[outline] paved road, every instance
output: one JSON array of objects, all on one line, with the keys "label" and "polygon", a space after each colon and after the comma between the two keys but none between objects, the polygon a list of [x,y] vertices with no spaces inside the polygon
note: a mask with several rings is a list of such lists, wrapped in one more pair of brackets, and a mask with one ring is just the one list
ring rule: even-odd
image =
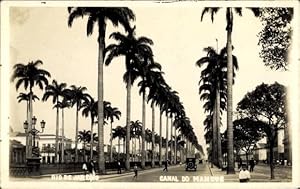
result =
[{"label": "paved road", "polygon": [[[164,168],[158,168],[150,169],[143,171],[139,171],[137,179],[133,179],[134,172],[131,172],[119,175],[114,173],[107,175],[99,175],[97,179],[92,182],[163,182],[200,182],[206,183],[209,182],[239,182],[238,177],[238,171],[232,175],[226,175],[226,172],[219,170],[215,168],[210,169],[206,164],[199,164],[197,171],[185,171],[185,165],[179,166],[180,165],[169,167],[169,172],[163,172],[162,169]],[[255,168],[253,173],[251,173],[251,182],[270,182],[270,176],[269,167],[266,165],[257,165]],[[280,182],[290,182],[292,177],[291,167],[275,167],[275,175],[276,179],[271,181]],[[11,178],[10,182],[11,181],[25,181],[44,182],[42,181],[51,182],[56,182],[61,180],[54,179],[49,176],[40,176],[42,177],[28,178]],[[74,174],[71,180],[65,180],[63,181],[78,182],[84,182],[84,180],[78,179],[83,174]],[[58,176],[59,174],[55,175]]]},{"label": "paved road", "polygon": [[204,177],[207,176],[211,176],[210,170],[206,164],[199,164],[198,167],[197,171],[185,171],[185,167],[184,165],[180,166],[169,167],[169,168],[168,172],[163,171],[163,168],[151,170],[148,170],[144,172],[140,172],[138,173],[138,177],[137,179],[133,179],[133,174],[121,176],[120,177],[110,178],[102,180],[102,181],[109,182],[187,182],[187,178],[189,178],[189,182],[201,182],[205,181],[202,179],[208,179]]}]

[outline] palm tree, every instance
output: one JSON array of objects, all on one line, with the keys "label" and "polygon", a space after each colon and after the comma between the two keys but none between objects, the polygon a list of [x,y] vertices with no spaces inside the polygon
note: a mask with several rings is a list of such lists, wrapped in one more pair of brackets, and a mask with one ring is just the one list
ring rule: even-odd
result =
[{"label": "palm tree", "polygon": [[108,117],[110,120],[110,126],[111,124],[110,131],[110,160],[112,163],[112,142],[113,138],[112,131],[112,123],[114,122],[114,118],[118,119],[119,121],[121,114],[121,113],[118,109],[117,107],[112,107],[110,106],[108,110]]},{"label": "palm tree", "polygon": [[160,137],[159,148],[159,165],[162,166],[162,117],[163,111],[162,109],[163,105],[165,102],[163,97],[165,88],[169,88],[168,87],[163,77],[163,72],[149,72],[154,77],[149,77],[149,81],[151,81],[149,85],[150,86],[149,88],[148,101],[152,100],[151,105],[155,104],[159,106],[160,110],[159,133]]},{"label": "palm tree", "polygon": [[[146,144],[147,144],[145,149],[148,153],[149,151],[149,147],[148,146],[150,145],[148,145],[151,141],[152,143],[152,134],[151,130],[147,128],[146,130],[145,128],[145,140]],[[146,158],[147,156],[147,161],[148,159],[148,154],[147,152]]]},{"label": "palm tree", "polygon": [[[226,7],[226,18],[227,24],[226,28],[227,34],[227,45],[226,43],[227,51],[227,104],[227,117],[228,149],[228,160],[227,173],[229,174],[233,174],[235,173],[234,168],[234,164],[233,143],[233,132],[232,111],[232,95],[233,73],[232,51],[232,41],[231,36],[232,38],[233,21],[233,17],[232,8],[230,7]],[[205,13],[210,12],[211,14],[211,18],[212,22],[214,19],[214,15],[218,12],[220,8],[218,7],[210,8],[208,7],[203,9],[201,17],[201,22],[203,19],[203,17]],[[240,16],[242,16],[242,9],[240,8],[234,8],[235,12]],[[259,16],[259,9],[257,8],[251,8],[255,16]]]},{"label": "palm tree", "polygon": [[[140,85],[140,89],[139,93],[142,94],[142,121],[143,125],[142,132],[142,163],[141,161],[142,168],[145,168],[145,141],[144,143],[145,137],[145,128],[146,122],[145,124],[146,118],[146,101],[145,96],[146,90],[147,88],[151,88],[153,84],[152,84],[156,78],[157,74],[160,74],[161,66],[159,63],[155,63],[151,62],[151,59],[150,60],[146,59],[146,61],[142,62],[138,67],[139,72],[142,79],[138,84],[139,87]],[[153,114],[152,115],[152,132],[154,132],[154,126],[155,128],[154,121],[154,103],[151,104]],[[152,163],[154,167],[154,160]],[[155,150],[153,149],[152,149],[153,152]],[[154,148],[154,144],[153,147]]]},{"label": "palm tree", "polygon": [[[139,75],[140,73],[138,69],[138,65],[149,60],[152,61],[152,49],[148,46],[153,44],[152,40],[145,37],[141,37],[137,38],[135,36],[135,27],[129,30],[128,35],[124,35],[118,32],[111,34],[110,38],[113,38],[118,41],[118,44],[112,44],[108,46],[106,50],[109,53],[104,64],[109,65],[114,58],[123,55],[125,56],[126,71],[123,77],[124,82],[126,83],[127,93],[127,98],[126,125],[130,124],[131,100],[131,87]],[[126,169],[129,169],[129,144],[130,132],[131,131],[127,130],[126,145]],[[143,163],[141,167],[144,167]],[[143,141],[143,135],[142,138]],[[143,154],[142,157],[143,159]]]},{"label": "palm tree", "polygon": [[98,27],[98,36],[99,34],[98,41],[98,134],[99,140],[98,145],[99,149],[98,158],[99,171],[102,175],[105,171],[104,147],[103,130],[103,85],[103,71],[104,53],[105,45],[106,21],[109,20],[113,23],[114,26],[118,26],[119,23],[125,27],[125,30],[128,30],[130,28],[129,21],[135,19],[135,15],[129,8],[121,7],[71,7],[67,9],[69,13],[68,24],[70,26],[72,26],[73,21],[75,18],[82,17],[85,15],[88,16],[87,29],[87,34],[88,36],[92,34],[95,23],[97,23]]},{"label": "palm tree", "polygon": [[77,150],[78,142],[78,121],[78,113],[83,106],[82,105],[84,102],[88,101],[89,98],[91,98],[88,93],[83,93],[88,89],[85,87],[78,87],[74,85],[71,85],[70,88],[72,89],[66,89],[66,90],[69,95],[71,99],[71,103],[72,107],[76,104],[76,113],[75,138],[75,162],[78,162],[78,148]]},{"label": "palm tree", "polygon": [[[95,118],[97,117],[98,113],[97,114],[98,106],[97,108],[98,102],[93,99],[95,98],[90,97],[89,100],[85,101],[82,105],[83,109],[82,111],[82,115],[86,117],[90,116],[91,120],[91,133],[93,133],[93,126],[95,122]],[[93,135],[91,135],[91,140],[90,145],[91,143],[90,152],[90,158],[93,159],[93,146],[94,142]]]},{"label": "palm tree", "polygon": [[65,145],[64,138],[64,110],[65,108],[69,108],[71,105],[71,103],[66,93],[66,90],[64,90],[63,93],[63,100],[54,106],[54,108],[58,108],[57,107],[61,109],[62,123],[61,122],[62,126],[61,135],[62,136],[61,153],[61,162],[64,163],[64,143]]},{"label": "palm tree", "polygon": [[83,150],[82,148],[83,152],[84,159],[85,163],[87,161],[86,156],[86,142],[87,144],[90,140],[91,136],[91,132],[90,131],[82,130],[84,131],[79,131],[78,135],[77,137],[80,142],[83,142]]},{"label": "palm tree", "polygon": [[[12,82],[17,79],[16,85],[16,89],[17,91],[22,84],[23,84],[26,91],[29,87],[29,114],[27,118],[28,126],[28,130],[32,130],[32,118],[33,110],[32,106],[33,94],[33,86],[38,85],[40,89],[43,89],[44,85],[48,85],[48,81],[47,77],[51,77],[50,73],[47,71],[43,69],[39,69],[38,66],[43,64],[44,63],[40,60],[35,60],[37,61],[32,61],[27,64],[27,65],[20,63],[14,65],[13,68],[13,73],[11,79]],[[28,135],[28,140],[26,140],[26,147],[27,145],[26,153],[26,157],[31,159],[32,155],[32,136],[29,132]]]},{"label": "palm tree", "polygon": [[118,137],[118,159],[119,161],[120,151],[120,141],[123,137],[124,140],[126,136],[126,131],[124,127],[120,126],[115,127],[117,128],[112,129],[112,135],[113,139]]},{"label": "palm tree", "polygon": [[[26,119],[27,119],[29,112],[29,101],[30,93],[21,93],[17,96],[18,102],[19,103],[23,101],[26,101]],[[32,100],[35,101],[35,99],[39,100],[39,98],[35,95],[33,93]]]},{"label": "palm tree", "polygon": [[139,138],[141,136],[142,124],[139,120],[135,120],[137,121],[131,121],[130,124],[130,129],[132,138],[134,138],[135,142],[134,141],[135,146],[134,144],[135,147],[134,152],[134,156],[136,156],[136,142],[136,138]]},{"label": "palm tree", "polygon": [[52,85],[48,85],[46,86],[46,90],[44,94],[42,99],[43,101],[47,101],[49,97],[52,97],[52,102],[55,106],[56,104],[56,129],[55,148],[55,161],[58,162],[59,162],[58,152],[59,146],[58,142],[59,128],[59,109],[58,104],[60,101],[59,102],[59,97],[63,97],[64,95],[64,90],[66,87],[66,83],[61,83],[59,84],[56,80],[52,80]]},{"label": "palm tree", "polygon": [[[210,113],[208,114],[213,114],[213,141],[212,139],[213,147],[213,151],[212,155],[214,164],[221,168],[222,163],[221,142],[220,134],[219,130],[221,122],[220,117],[220,113],[225,109],[226,103],[226,75],[227,69],[226,48],[223,48],[218,55],[217,51],[211,47],[208,47],[203,49],[207,52],[207,56],[203,57],[196,62],[196,65],[200,67],[207,63],[206,67],[201,73],[201,78],[199,84],[200,86],[199,91],[201,100],[205,100],[207,101],[204,105],[204,109]],[[233,56],[235,70],[238,68],[237,58]],[[221,110],[219,109],[221,105]]]}]

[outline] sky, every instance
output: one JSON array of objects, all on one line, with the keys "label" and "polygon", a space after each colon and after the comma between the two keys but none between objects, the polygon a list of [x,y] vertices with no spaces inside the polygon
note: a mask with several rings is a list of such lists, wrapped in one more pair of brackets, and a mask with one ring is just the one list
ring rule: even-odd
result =
[{"label": "sky", "polygon": [[[172,89],[177,91],[185,108],[186,114],[190,119],[196,135],[200,144],[205,147],[203,119],[205,119],[205,114],[198,94],[201,69],[195,65],[196,61],[207,54],[202,49],[209,46],[220,49],[226,45],[226,35],[225,8],[221,9],[215,16],[213,24],[209,15],[205,15],[203,21],[200,20],[203,7],[200,3],[190,6],[156,5],[150,3],[149,5],[129,6],[136,15],[136,19],[132,24],[136,25],[136,37],[145,36],[154,40],[153,50],[155,61],[161,64],[165,79]],[[71,29],[67,24],[68,14],[66,7],[15,7],[10,9],[9,26],[9,49],[10,53],[9,68],[11,76],[13,65],[17,63],[27,64],[29,61],[42,60],[44,64],[40,68],[45,69],[51,73],[50,84],[54,78],[60,83],[65,82],[68,86],[73,85],[87,87],[87,91],[93,98],[97,96],[97,40],[98,35],[96,27],[92,36],[86,37],[86,18],[75,20]],[[264,82],[270,84],[276,81],[287,86],[293,74],[289,71],[274,71],[265,66],[259,56],[258,33],[261,29],[261,25],[258,19],[254,17],[250,10],[244,9],[242,18],[235,14],[232,39],[234,47],[233,54],[238,57],[239,67],[233,88],[233,109],[247,92],[252,91],[258,85]],[[111,65],[104,67],[104,100],[111,102],[113,107],[118,107],[122,114],[121,118],[113,123],[113,128],[119,125],[124,126],[126,121],[126,89],[122,78],[125,71],[124,56],[112,61]],[[10,83],[9,96],[10,109],[9,114],[9,125],[15,131],[23,132],[23,123],[26,118],[26,102],[18,103],[16,98],[20,92],[25,92],[22,86],[17,92],[14,83]],[[46,102],[38,101],[34,102],[33,111],[39,122],[43,119],[46,123],[45,133],[55,134],[55,126],[56,112],[53,108],[52,100]],[[133,121],[142,119],[142,97],[138,95],[137,84],[139,79],[132,88],[132,108],[131,117]],[[75,132],[75,107],[65,110],[65,136],[74,140]],[[90,130],[90,118],[79,117],[79,130]],[[115,42],[107,37],[114,31],[124,32],[122,28],[114,28],[109,22],[106,34],[106,45]],[[151,128],[151,109],[148,104],[146,116],[146,128]],[[155,131],[159,132],[159,118],[158,107],[156,110]],[[108,124],[105,128],[104,140],[107,145],[109,139],[109,128]],[[34,92],[41,100],[43,92],[34,86]],[[222,131],[226,125],[226,114],[223,114],[222,119],[224,121]],[[163,127],[163,135],[165,138],[165,131]],[[162,123],[165,124],[165,116]]]}]

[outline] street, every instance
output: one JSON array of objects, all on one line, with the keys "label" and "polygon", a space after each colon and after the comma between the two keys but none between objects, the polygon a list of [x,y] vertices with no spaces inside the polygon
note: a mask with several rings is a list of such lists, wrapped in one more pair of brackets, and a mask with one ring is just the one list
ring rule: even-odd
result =
[{"label": "street", "polygon": [[[230,182],[239,182],[238,176],[239,172],[236,168],[236,174],[227,175],[226,172],[216,168],[209,168],[207,164],[198,164],[197,171],[185,171],[185,165],[168,166],[168,172],[163,171],[163,167],[159,168],[159,167],[151,169],[141,170],[139,168],[138,176],[135,180],[133,171],[128,172],[124,172],[118,175],[116,171],[112,171],[105,175],[96,175],[93,179],[92,177],[92,182],[151,182],[170,183],[175,182],[188,183],[192,182],[197,183],[207,183]],[[280,166],[275,168],[275,179],[270,181],[270,170],[268,165],[258,164],[260,165],[255,166],[254,170],[251,174],[250,182],[292,182],[292,172],[291,167],[286,167]],[[83,182],[90,181],[91,177],[84,177],[84,173],[69,173],[64,175],[62,174],[44,175],[40,176],[32,177],[21,178],[11,177],[10,181],[16,182],[20,181],[49,182],[58,182],[62,181],[75,182]]]},{"label": "street", "polygon": [[[164,172],[162,168],[157,168],[152,170],[140,171],[139,171],[137,179],[133,179],[133,174],[117,177],[105,179],[102,181],[109,182],[200,182],[200,178],[201,179],[205,179],[205,176],[211,176],[210,170],[209,169],[206,164],[198,164],[198,166],[197,171],[185,171],[185,165],[170,167],[168,168],[168,172]],[[203,176],[204,178],[200,177],[196,177],[199,176]],[[199,180],[193,180],[194,178]]]}]

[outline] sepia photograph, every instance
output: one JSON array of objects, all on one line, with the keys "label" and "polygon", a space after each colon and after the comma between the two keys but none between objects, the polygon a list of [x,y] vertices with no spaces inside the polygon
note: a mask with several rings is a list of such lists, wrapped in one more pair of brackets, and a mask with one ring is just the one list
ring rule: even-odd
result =
[{"label": "sepia photograph", "polygon": [[294,188],[299,185],[298,128],[299,85],[298,26],[298,1],[259,2],[159,1],[138,2],[128,1],[94,2],[72,1],[68,2],[46,1],[27,2],[23,1],[3,1],[1,5],[1,156],[0,188],[52,188],[61,184],[67,188],[96,187],[120,188],[157,186],[162,188],[197,187],[218,187],[222,186],[247,188],[255,185],[274,188]]}]

